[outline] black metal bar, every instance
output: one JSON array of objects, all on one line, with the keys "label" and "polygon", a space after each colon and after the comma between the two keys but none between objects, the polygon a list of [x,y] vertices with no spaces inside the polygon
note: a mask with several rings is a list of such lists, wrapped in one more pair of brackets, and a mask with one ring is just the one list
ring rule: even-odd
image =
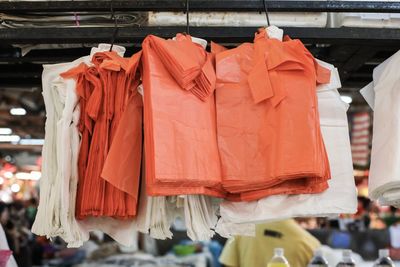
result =
[{"label": "black metal bar", "polygon": [[[269,11],[282,12],[359,12],[400,13],[400,2],[376,1],[267,1],[267,6]],[[91,0],[87,1],[34,1],[8,2],[0,2],[0,12],[9,13],[34,12],[75,12],[84,11],[88,12],[101,11],[109,11],[110,1],[96,1]],[[262,12],[264,9],[262,1],[256,0],[192,0],[190,9],[192,12],[203,11],[207,12],[214,11],[251,12]],[[133,1],[125,0],[120,0],[113,3],[114,11],[185,11],[185,2],[177,0],[170,1],[168,0],[137,0]]]},{"label": "black metal bar", "polygon": [[[285,33],[293,38],[297,38],[309,43],[332,44],[357,44],[380,45],[384,44],[400,46],[400,29],[368,28],[310,28],[288,27],[283,29]],[[0,29],[0,39],[3,44],[24,44],[28,43],[32,44],[39,43],[43,44],[48,43],[72,44],[73,43],[91,43],[108,42],[114,30],[112,27],[108,28],[28,28],[6,29]],[[257,28],[253,27],[191,27],[191,35],[201,38],[223,43],[238,43],[246,41],[251,41]],[[152,34],[162,37],[167,38],[173,37],[177,33],[186,31],[183,25],[182,27],[121,27],[116,41],[139,44],[147,35]]]},{"label": "black metal bar", "polygon": [[[350,57],[349,57],[347,61],[341,66],[340,71],[340,76],[342,81],[345,81],[351,77],[356,77],[352,75],[355,73],[354,72],[358,70],[363,66],[365,65],[365,62],[374,57],[377,52],[378,51],[372,51],[370,47],[366,46],[362,46]],[[368,74],[371,75],[371,73]]]},{"label": "black metal bar", "polygon": [[22,72],[0,72],[0,79],[6,79],[4,78],[12,79],[16,78],[17,79],[24,79],[28,78],[37,79],[41,77],[41,72],[26,72],[20,71]]}]

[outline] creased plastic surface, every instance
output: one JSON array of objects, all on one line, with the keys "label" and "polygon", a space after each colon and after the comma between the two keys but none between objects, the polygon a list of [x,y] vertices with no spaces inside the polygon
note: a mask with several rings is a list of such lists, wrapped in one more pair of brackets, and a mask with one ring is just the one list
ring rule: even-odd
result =
[{"label": "creased plastic surface", "polygon": [[329,84],[318,86],[318,105],[322,132],[328,155],[332,177],[329,181],[329,187],[325,192],[318,194],[284,195],[266,197],[257,201],[247,202],[232,202],[226,201],[221,204],[221,219],[218,227],[230,229],[230,223],[246,223],[250,222],[257,223],[294,217],[321,216],[337,216],[343,213],[347,214],[356,212],[357,208],[357,192],[354,179],[352,159],[350,143],[348,131],[348,125],[346,112],[349,105],[341,101],[340,96],[337,90],[340,86],[340,79],[337,71],[332,65],[319,61],[322,66],[331,69],[333,75]]},{"label": "creased plastic surface", "polygon": [[80,108],[77,106],[78,98],[74,90],[76,85],[74,80],[63,79],[60,74],[69,69],[77,66],[86,60],[86,56],[71,62],[52,65],[45,65],[42,77],[43,87],[43,95],[46,107],[46,127],[45,142],[42,152],[43,156],[42,177],[40,183],[40,200],[37,215],[31,231],[39,235],[44,235],[49,238],[59,236],[64,239],[69,246],[79,246],[89,238],[89,234],[81,227],[74,216],[75,204],[76,187],[78,180],[77,162],[79,146],[79,135],[76,129],[79,119]]},{"label": "creased plastic surface", "polygon": [[320,129],[316,95],[316,84],[329,82],[330,71],[318,65],[310,53],[300,41],[286,38],[283,42],[268,38],[264,29],[256,34],[254,44],[246,43],[234,49],[222,51],[221,47],[213,45],[219,52],[216,56],[216,71],[217,75],[216,98],[218,143],[222,166],[223,186],[230,194],[228,198],[232,200],[254,200],[265,196],[279,194],[319,193],[328,188],[327,181],[330,177],[329,165]]},{"label": "creased plastic surface", "polygon": [[[138,79],[136,71],[140,58],[140,54],[134,55],[131,59],[123,58],[114,52],[100,52],[93,55],[92,61],[94,65],[90,67],[79,66],[63,75],[72,77],[76,76],[78,80],[83,79],[81,86],[77,91],[81,98],[81,104],[85,109],[81,115],[80,128],[82,136],[81,148],[79,158],[79,177],[76,214],[78,218],[83,219],[90,216],[104,216],[122,219],[133,218],[136,214],[136,208],[140,169],[141,147],[137,140],[141,140],[141,115],[142,103],[141,98],[136,89],[138,85]],[[122,153],[117,151],[124,145],[120,142],[126,142],[128,138],[132,138],[129,142],[128,153]]]},{"label": "creased plastic surface", "polygon": [[[78,179],[85,176],[89,147],[95,124],[93,118],[97,120],[100,111],[103,107],[99,101],[93,101],[102,97],[102,83],[98,76],[97,68],[93,68],[91,60],[96,53],[110,50],[110,44],[99,44],[99,46],[92,48],[90,56],[86,56],[69,63],[64,63],[53,65],[45,65],[43,75],[43,95],[45,99],[47,115],[45,145],[43,149],[43,175],[41,183],[39,210],[32,230],[37,234],[53,237],[60,236],[71,247],[80,247],[89,237],[89,230],[100,230],[108,234],[118,242],[127,246],[133,243],[134,236],[130,234],[135,230],[135,223],[131,220],[117,220],[113,218],[100,217],[85,217],[84,221],[75,219],[76,206],[75,208]],[[130,64],[115,64],[111,61],[118,55],[112,53],[103,66],[117,70],[126,65],[129,70]],[[114,45],[113,48],[121,57],[125,51],[124,47]]]},{"label": "creased plastic surface", "polygon": [[143,105],[142,96],[138,93],[137,88],[139,84],[139,79],[137,71],[140,61],[141,51],[131,57],[128,61],[123,61],[126,73],[126,77],[124,82],[127,90],[126,94],[122,96],[125,104],[121,106],[122,114],[112,143],[103,168],[101,176],[103,178],[120,190],[130,195],[137,204],[138,199],[139,181],[141,165],[142,147],[142,129]]},{"label": "creased plastic surface", "polygon": [[379,200],[380,204],[387,205],[400,206],[400,178],[399,180],[400,166],[398,163],[400,158],[399,142],[400,130],[399,117],[400,115],[398,107],[399,92],[398,65],[400,61],[400,52],[398,52],[375,69],[373,74],[374,108],[373,131],[370,172],[369,185],[369,197],[374,200]]},{"label": "creased plastic surface", "polygon": [[214,93],[215,86],[215,72],[212,62],[212,55],[207,53],[201,46],[192,42],[190,36],[178,35],[176,40],[166,40],[153,36],[148,36],[143,43],[143,56],[142,60],[143,70],[145,144],[147,193],[153,196],[191,194],[200,194],[220,197],[224,195],[221,186],[220,161],[217,146]]}]

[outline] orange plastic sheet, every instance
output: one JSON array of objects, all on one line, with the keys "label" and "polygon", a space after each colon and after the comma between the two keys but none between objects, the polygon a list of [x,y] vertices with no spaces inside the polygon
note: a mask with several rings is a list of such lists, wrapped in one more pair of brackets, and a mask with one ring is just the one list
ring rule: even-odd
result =
[{"label": "orange plastic sheet", "polygon": [[190,36],[178,34],[174,40],[167,40],[153,36],[147,36],[142,45],[143,52],[142,63],[143,68],[144,106],[144,111],[146,179],[146,187],[148,195],[159,196],[193,194],[200,194],[220,197],[224,196],[221,184],[220,162],[217,144],[214,89],[215,91],[215,70],[213,64],[213,56],[205,51],[200,45],[193,43]]},{"label": "orange plastic sheet", "polygon": [[[136,89],[139,83],[139,78],[137,74],[137,68],[140,61],[141,52],[129,59],[123,58],[114,52],[99,52],[94,55],[92,59],[94,66],[88,67],[83,64],[62,75],[62,76],[77,79],[77,90],[80,100],[81,114],[79,128],[82,135],[78,166],[79,170],[79,176],[76,211],[77,218],[82,219],[91,216],[98,217],[103,216],[124,219],[132,218],[136,215],[140,170],[142,131],[142,100]],[[125,149],[121,149],[128,140],[130,145]]]},{"label": "orange plastic sheet", "polygon": [[[86,111],[87,104],[91,95],[101,93],[102,87],[96,68],[92,67],[88,67],[85,63],[81,63],[81,64],[65,73],[61,74],[63,78],[73,78],[77,80],[76,89],[79,98],[80,116],[78,127],[81,135],[81,141],[78,160],[78,175],[79,179],[78,183],[84,179],[86,171],[87,162],[92,134],[93,134],[93,124],[94,122]],[[81,203],[82,194],[77,194],[77,198],[76,203]],[[76,205],[76,214],[80,214],[80,205]]]},{"label": "orange plastic sheet", "polygon": [[316,91],[317,83],[329,83],[330,71],[317,64],[313,57],[300,41],[287,38],[283,41],[268,38],[266,31],[262,29],[256,34],[254,43],[245,43],[234,49],[227,50],[216,44],[212,44],[212,49],[216,56],[216,71],[217,75],[216,96],[218,144],[221,160],[223,187],[229,192],[228,199],[249,201],[276,194],[320,193],[328,188],[327,181],[330,177],[329,163],[320,131]]},{"label": "orange plastic sheet", "polygon": [[141,51],[131,57],[129,60],[125,61],[123,66],[126,76],[123,80],[124,86],[127,90],[124,95],[120,95],[121,100],[125,104],[118,107],[120,116],[118,124],[115,116],[113,121],[116,125],[116,130],[113,134],[112,140],[113,140],[104,165],[101,177],[123,192],[127,193],[131,197],[135,199],[136,204],[138,200],[139,181],[141,166],[142,148],[143,138],[142,134],[143,130],[143,104],[142,97],[137,90],[140,80],[140,76],[137,71],[141,56]]}]

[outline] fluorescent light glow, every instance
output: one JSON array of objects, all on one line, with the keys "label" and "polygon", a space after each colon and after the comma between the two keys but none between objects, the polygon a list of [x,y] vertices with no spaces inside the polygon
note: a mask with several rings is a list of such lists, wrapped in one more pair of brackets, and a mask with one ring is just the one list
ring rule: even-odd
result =
[{"label": "fluorescent light glow", "polygon": [[13,173],[8,171],[4,173],[4,177],[9,179],[13,178]]},{"label": "fluorescent light glow", "polygon": [[10,203],[12,200],[11,196],[7,193],[3,193],[0,198],[3,202],[8,203]]},{"label": "fluorescent light glow", "polygon": [[21,189],[19,184],[12,184],[11,187],[11,191],[15,193],[18,193],[20,190]]},{"label": "fluorescent light glow", "polygon": [[1,186],[4,182],[4,178],[0,177],[0,184]]},{"label": "fluorescent light glow", "polygon": [[24,180],[30,180],[31,178],[31,174],[26,172],[19,172],[18,173],[17,172],[15,176],[17,179]]},{"label": "fluorescent light glow", "polygon": [[18,142],[20,140],[20,136],[16,135],[0,135],[0,142]]},{"label": "fluorescent light glow", "polygon": [[11,108],[10,110],[10,114],[16,116],[21,116],[26,115],[27,112],[26,111],[24,108]]},{"label": "fluorescent light glow", "polygon": [[8,128],[0,128],[0,135],[8,135],[12,134],[12,129]]},{"label": "fluorescent light glow", "polygon": [[348,104],[352,103],[352,99],[353,101],[352,97],[344,95],[342,95],[341,98],[342,101]]},{"label": "fluorescent light glow", "polygon": [[41,178],[42,174],[41,172],[37,171],[32,171],[30,172],[31,180],[39,180]]},{"label": "fluorescent light glow", "polygon": [[19,144],[24,145],[43,145],[44,143],[44,139],[21,139],[19,142]]},{"label": "fluorescent light glow", "polygon": [[37,171],[31,171],[30,173],[26,172],[20,172],[16,173],[15,177],[20,180],[39,180],[41,177],[41,172]]}]

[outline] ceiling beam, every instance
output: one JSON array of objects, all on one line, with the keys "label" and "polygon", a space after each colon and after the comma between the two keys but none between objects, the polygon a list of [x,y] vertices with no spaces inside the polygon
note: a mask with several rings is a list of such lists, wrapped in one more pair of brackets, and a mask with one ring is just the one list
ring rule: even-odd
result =
[{"label": "ceiling beam", "polygon": [[[366,28],[314,28],[286,27],[282,28],[290,37],[300,39],[307,43],[334,44],[349,44],[388,45],[400,47],[400,30],[396,29]],[[109,41],[114,32],[114,27],[109,27],[103,28],[99,27],[85,28],[30,28],[0,29],[0,39],[4,43],[18,44],[53,43],[67,43],[98,42]],[[239,43],[253,40],[254,32],[258,31],[256,27],[190,27],[190,33],[194,36],[222,43]],[[151,34],[166,38],[174,37],[176,33],[187,31],[185,27],[170,26],[162,27],[154,27],[120,27],[117,38],[117,42],[126,41],[124,42],[139,43],[148,35]]]},{"label": "ceiling beam", "polygon": [[[351,75],[352,77],[352,73],[360,69],[365,63],[367,61],[375,56],[375,54],[379,51],[375,50],[374,50],[369,47],[363,46],[365,47],[361,47],[350,57],[348,59],[339,69],[340,75],[342,82],[347,80]],[[359,77],[361,76],[355,77],[354,75],[354,78],[367,78],[365,77]]]},{"label": "ceiling beam", "polygon": [[[134,1],[32,1],[10,2],[8,1],[0,2],[0,12],[7,13],[34,12],[77,12],[82,11],[89,12],[110,11],[111,5],[115,11],[169,11],[182,12],[186,10],[184,1],[156,0],[136,0]],[[400,13],[400,2],[378,1],[267,1],[266,3],[269,11],[286,12],[375,12]],[[262,12],[264,9],[262,1],[256,0],[222,0],[217,1],[213,0],[192,0],[190,3],[190,11],[199,11],[210,12],[221,11],[244,12]]]}]

